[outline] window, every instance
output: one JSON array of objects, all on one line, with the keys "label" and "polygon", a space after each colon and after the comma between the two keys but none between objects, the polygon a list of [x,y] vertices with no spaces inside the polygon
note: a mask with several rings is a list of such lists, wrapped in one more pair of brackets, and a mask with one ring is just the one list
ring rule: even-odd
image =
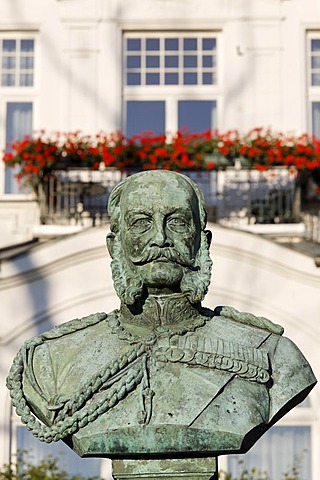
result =
[{"label": "window", "polygon": [[[8,102],[6,105],[6,143],[7,149],[15,140],[23,138],[26,135],[30,135],[32,131],[32,108],[33,106],[31,102]],[[25,193],[20,187],[15,177],[15,173],[14,169],[9,167],[5,169],[5,193]]]},{"label": "window", "polygon": [[66,471],[70,475],[81,475],[88,478],[100,478],[101,470],[101,459],[97,458],[81,458],[61,441],[49,444],[43,443],[36,438],[24,427],[17,427],[17,451],[22,452],[25,463],[34,463],[36,466],[42,460],[50,455],[56,458],[59,469]]},{"label": "window", "polygon": [[196,133],[200,133],[214,126],[216,122],[215,119],[216,105],[216,101],[192,100],[178,100],[178,129],[182,130],[181,129],[187,126],[189,130]]},{"label": "window", "polygon": [[123,114],[123,129],[128,137],[146,130],[156,133],[174,132],[179,129],[186,128],[194,133],[217,128],[217,98],[219,93],[218,57],[219,37],[218,33],[208,32],[147,32],[143,33],[127,32],[123,38],[123,94],[124,99]]},{"label": "window", "polygon": [[138,38],[128,34],[125,36],[124,49],[125,47],[124,55],[125,63],[124,70],[125,84],[137,86],[142,85],[215,85],[217,81],[216,78],[216,70],[217,42],[216,38],[206,34],[190,34],[186,33],[179,35],[175,34],[171,35],[166,34],[161,36],[154,34],[150,37],[146,36]]},{"label": "window", "polygon": [[272,427],[254,446],[246,455],[230,455],[228,459],[228,471],[238,477],[243,467],[249,470],[256,468],[268,472],[270,478],[274,480],[283,480],[285,472],[291,477],[292,469],[297,468],[301,476],[301,480],[309,480],[312,478],[311,473],[311,430],[310,426],[283,426],[279,427]]},{"label": "window", "polygon": [[0,53],[1,57],[0,61],[1,69],[1,87],[29,87],[33,86],[34,80],[34,40],[30,38],[2,38],[0,42]]},{"label": "window", "polygon": [[310,84],[313,86],[319,86],[320,84],[320,38],[310,38],[310,50],[309,54],[310,58]]},{"label": "window", "polygon": [[165,130],[165,101],[128,101],[126,105],[127,111],[127,123],[126,134],[130,137],[143,131],[152,131],[156,134],[162,134]]},{"label": "window", "polygon": [[307,70],[308,82],[309,116],[309,123],[311,127],[310,129],[312,133],[318,137],[320,137],[320,32],[309,32],[307,36]]},{"label": "window", "polygon": [[284,478],[297,478],[293,473],[294,469],[299,472],[298,476],[300,480],[312,480],[315,476],[313,461],[313,450],[316,448],[313,442],[315,435],[313,428],[316,416],[310,400],[310,395],[303,402],[298,405],[274,426],[264,434],[250,450],[245,455],[230,455],[226,457],[221,457],[221,466],[222,470],[226,470],[238,478],[243,468],[250,470],[254,468],[268,473],[268,478],[275,480],[284,480]]},{"label": "window", "polygon": [[[33,116],[35,93],[35,67],[36,45],[36,36],[34,32],[0,32],[0,93],[2,100],[0,107],[0,119],[3,130],[0,134],[0,139],[1,143],[0,147],[1,151],[10,149],[10,144],[17,140],[21,139],[26,135],[31,135],[33,128]],[[18,194],[30,192],[22,188],[15,178],[15,169],[7,167],[1,161],[0,166],[0,193]]]}]

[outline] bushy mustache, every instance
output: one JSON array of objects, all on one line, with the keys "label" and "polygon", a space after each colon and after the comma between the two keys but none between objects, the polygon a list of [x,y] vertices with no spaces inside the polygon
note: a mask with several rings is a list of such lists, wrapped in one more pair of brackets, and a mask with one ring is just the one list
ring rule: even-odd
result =
[{"label": "bushy mustache", "polygon": [[191,267],[195,264],[195,259],[190,259],[175,249],[170,247],[163,248],[157,247],[150,247],[144,250],[140,255],[134,256],[130,255],[130,259],[133,264],[137,265],[141,265],[152,262],[159,259],[163,258],[172,262],[177,263],[185,267]]}]

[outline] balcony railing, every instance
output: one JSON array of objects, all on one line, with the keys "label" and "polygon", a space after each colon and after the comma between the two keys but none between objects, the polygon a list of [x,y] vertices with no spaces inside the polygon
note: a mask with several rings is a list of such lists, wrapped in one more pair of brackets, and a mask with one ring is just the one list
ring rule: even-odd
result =
[{"label": "balcony railing", "polygon": [[300,219],[300,208],[299,199],[297,195],[294,176],[290,175],[287,169],[283,168],[277,168],[263,172],[244,169],[230,168],[217,173],[217,221],[226,225],[234,226],[241,224],[264,224],[287,223],[297,223]]},{"label": "balcony railing", "polygon": [[[204,194],[208,211],[209,220],[222,221],[231,223],[244,219],[249,223],[285,223],[297,221],[294,209],[294,179],[288,173],[286,169],[276,169],[265,172],[230,168],[223,171],[194,171],[186,172],[199,186]],[[108,221],[106,209],[107,201],[111,191],[116,184],[128,175],[117,170],[94,171],[86,170],[76,170],[62,171],[58,170],[53,172],[46,183],[42,184],[39,194],[39,198],[42,223],[65,224],[91,222],[92,226]]]},{"label": "balcony railing", "polygon": [[[241,225],[295,223],[301,221],[299,198],[295,184],[295,178],[289,174],[288,170],[280,167],[264,172],[234,168],[229,168],[222,171],[212,171],[186,172],[199,186],[204,194],[208,212],[208,219],[227,226],[237,226]],[[115,185],[127,176],[128,172],[121,173],[117,170],[108,170],[102,171],[79,170],[61,171],[54,171],[47,182],[43,184],[39,190],[39,200],[42,224],[95,226],[103,224],[109,221],[106,209],[108,198]],[[310,238],[319,242],[319,233],[312,218],[307,217],[308,225],[306,230]]]},{"label": "balcony railing", "polygon": [[318,210],[319,211],[314,210],[314,211],[307,212],[303,212],[302,216],[303,222],[305,226],[305,238],[311,242],[320,244],[320,211]]},{"label": "balcony railing", "polygon": [[109,195],[114,186],[122,180],[122,173],[115,169],[104,171],[76,170],[65,171],[61,170],[53,171],[48,180],[40,185],[38,198],[40,206],[40,219],[42,224],[95,226],[108,222],[106,207]]}]

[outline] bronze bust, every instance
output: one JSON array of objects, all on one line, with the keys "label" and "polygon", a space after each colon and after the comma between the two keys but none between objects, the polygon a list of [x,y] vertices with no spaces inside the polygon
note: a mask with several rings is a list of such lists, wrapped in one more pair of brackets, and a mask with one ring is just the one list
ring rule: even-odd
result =
[{"label": "bronze bust", "polygon": [[201,306],[209,285],[212,265],[209,255],[211,235],[206,229],[206,215],[203,195],[195,183],[185,176],[170,171],[147,171],[129,177],[114,189],[109,199],[110,231],[107,237],[107,245],[111,256],[114,285],[121,302],[120,309],[107,314],[100,313],[73,320],[26,342],[16,356],[7,381],[15,407],[22,420],[35,436],[46,443],[62,439],[81,456],[106,456],[110,458],[146,458],[212,455],[247,451],[268,428],[308,395],[316,380],[308,363],[297,347],[282,335],[284,329],[265,318],[239,312],[231,307],[218,307],[212,311]]}]

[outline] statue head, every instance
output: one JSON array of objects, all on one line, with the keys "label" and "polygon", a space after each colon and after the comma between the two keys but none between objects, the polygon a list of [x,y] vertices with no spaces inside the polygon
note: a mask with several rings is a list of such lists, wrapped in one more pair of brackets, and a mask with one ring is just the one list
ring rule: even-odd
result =
[{"label": "statue head", "polygon": [[210,281],[212,263],[209,254],[211,233],[205,230],[206,224],[206,212],[203,194],[195,183],[187,177],[171,171],[156,170],[143,172],[130,176],[115,187],[110,196],[108,206],[111,233],[107,235],[107,246],[112,259],[111,268],[116,291],[122,302],[131,305],[148,293],[163,293],[184,292],[192,303],[199,303],[206,294]]}]

